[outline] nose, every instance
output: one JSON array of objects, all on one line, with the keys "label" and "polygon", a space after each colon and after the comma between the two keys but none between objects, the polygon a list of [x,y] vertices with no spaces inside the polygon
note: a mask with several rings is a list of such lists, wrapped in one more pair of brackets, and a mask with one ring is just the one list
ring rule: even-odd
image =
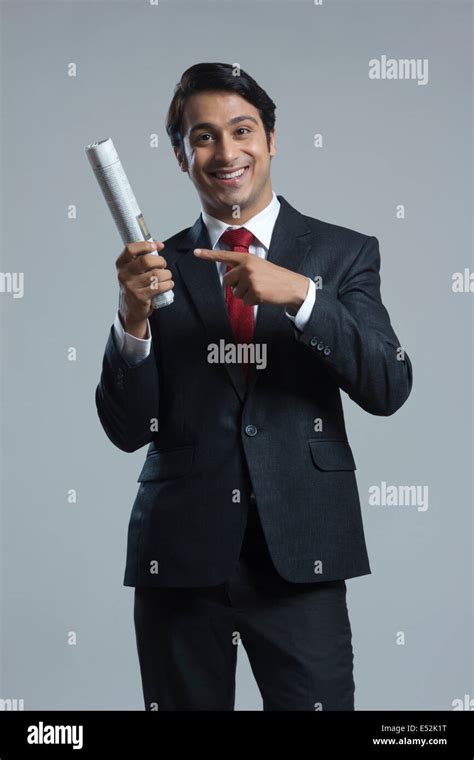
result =
[{"label": "nose", "polygon": [[221,164],[229,167],[233,165],[234,161],[238,158],[239,152],[238,148],[233,141],[231,135],[222,135],[216,143],[215,154],[215,159]]}]

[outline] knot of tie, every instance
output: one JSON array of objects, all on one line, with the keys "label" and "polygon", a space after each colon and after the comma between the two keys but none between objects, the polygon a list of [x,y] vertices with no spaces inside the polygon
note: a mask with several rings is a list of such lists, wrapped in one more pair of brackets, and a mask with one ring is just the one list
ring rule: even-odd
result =
[{"label": "knot of tie", "polygon": [[253,234],[243,226],[237,229],[228,229],[221,235],[220,241],[230,246],[233,251],[249,252],[249,247],[253,239]]}]

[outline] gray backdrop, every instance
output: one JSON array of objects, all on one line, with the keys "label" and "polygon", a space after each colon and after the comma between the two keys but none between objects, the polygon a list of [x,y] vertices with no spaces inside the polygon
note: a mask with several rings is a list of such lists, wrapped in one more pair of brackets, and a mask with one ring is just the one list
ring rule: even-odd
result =
[{"label": "gray backdrop", "polygon": [[[470,3],[342,2],[176,2],[136,2],[4,2],[2,71],[3,245],[2,272],[24,273],[24,297],[0,293],[3,312],[2,461],[2,657],[0,698],[24,699],[24,709],[143,709],[133,625],[133,589],[122,587],[127,523],[146,449],[126,455],[107,440],[96,415],[94,399],[104,347],[116,311],[118,290],[114,262],[123,247],[84,154],[84,145],[104,137],[113,137],[153,235],[162,240],[194,222],[201,209],[190,179],[179,171],[163,126],[175,83],[186,68],[199,61],[236,62],[256,78],[277,104],[277,155],[272,164],[273,188],[303,213],[379,237],[382,260],[382,294],[395,329],[415,368],[411,398],[393,418],[371,417],[343,394],[349,436],[355,456],[372,574],[348,581],[348,602],[353,631],[357,709],[452,709],[465,694],[472,696],[472,293],[452,293],[452,273],[473,267],[471,250],[472,10]],[[368,79],[368,60],[381,57],[429,59],[429,81]],[[429,507],[369,505],[369,487],[381,483],[429,487]],[[261,710],[261,699],[242,646],[239,655],[236,709]],[[323,148],[313,147],[314,133],[323,134]],[[159,148],[150,148],[150,134],[159,135]],[[396,218],[397,204],[405,205],[405,219]],[[70,62],[77,64],[76,77],[67,76]],[[76,207],[76,219],[67,218],[70,205]]]}]

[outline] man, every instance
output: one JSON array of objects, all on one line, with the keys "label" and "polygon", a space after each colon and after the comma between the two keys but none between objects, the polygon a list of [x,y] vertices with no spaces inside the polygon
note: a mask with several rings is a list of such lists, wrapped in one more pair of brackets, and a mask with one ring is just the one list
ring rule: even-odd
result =
[{"label": "man", "polygon": [[[148,710],[234,710],[237,645],[243,643],[263,699],[263,710],[354,710],[353,654],[344,580],[370,573],[355,475],[356,467],[346,434],[340,389],[371,415],[391,415],[406,401],[412,386],[411,363],[398,341],[380,297],[378,239],[301,214],[271,188],[270,165],[275,153],[275,104],[249,75],[226,64],[203,63],[188,68],[177,85],[167,118],[167,129],[181,170],[187,173],[199,196],[203,212],[194,224],[163,242],[128,244],[116,262],[121,295],[119,311],[108,339],[96,401],[100,420],[111,441],[123,451],[132,452],[150,443],[130,519],[124,585],[135,586],[134,618],[145,705]],[[173,288],[175,302],[156,311],[151,298]]]}]

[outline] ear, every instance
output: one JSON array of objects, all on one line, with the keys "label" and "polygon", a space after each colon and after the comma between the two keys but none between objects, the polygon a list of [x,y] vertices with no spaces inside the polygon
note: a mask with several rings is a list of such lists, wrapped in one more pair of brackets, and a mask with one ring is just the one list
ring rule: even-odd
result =
[{"label": "ear", "polygon": [[180,168],[182,172],[186,172],[188,171],[187,162],[185,157],[181,149],[175,146],[173,148],[177,160],[179,164]]},{"label": "ear", "polygon": [[270,129],[270,148],[269,153],[271,158],[276,155],[276,137],[275,128]]}]

